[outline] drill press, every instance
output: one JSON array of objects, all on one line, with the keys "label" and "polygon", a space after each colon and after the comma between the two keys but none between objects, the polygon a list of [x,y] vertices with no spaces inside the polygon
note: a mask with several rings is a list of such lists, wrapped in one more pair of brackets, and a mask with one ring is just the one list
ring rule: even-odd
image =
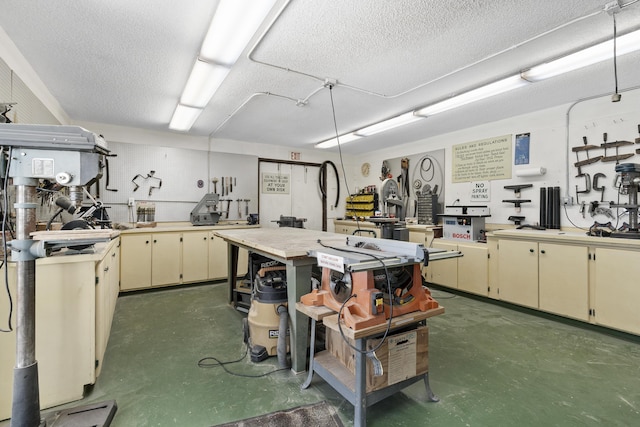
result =
[{"label": "drill press", "polygon": [[615,171],[619,174],[620,184],[620,193],[628,193],[629,200],[628,204],[611,204],[610,207],[623,208],[627,210],[629,217],[629,225],[628,229],[611,233],[611,237],[622,238],[640,238],[640,231],[638,228],[638,210],[640,206],[638,203],[638,188],[640,185],[640,164],[630,163],[623,163],[615,166]]}]

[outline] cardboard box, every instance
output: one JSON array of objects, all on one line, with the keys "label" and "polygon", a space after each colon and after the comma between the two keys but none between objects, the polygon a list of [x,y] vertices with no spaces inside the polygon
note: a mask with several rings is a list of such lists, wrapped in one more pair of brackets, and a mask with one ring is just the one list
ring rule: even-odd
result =
[{"label": "cardboard box", "polygon": [[[380,376],[375,376],[373,362],[367,357],[366,389],[367,393],[387,387],[396,383],[428,372],[428,326],[419,326],[414,329],[389,335],[379,349],[374,352],[380,363],[384,373]],[[327,350],[355,375],[355,350],[348,346],[338,331],[327,328],[326,345]],[[367,344],[367,349],[375,348],[382,339],[368,339]],[[350,344],[355,347],[355,341],[349,340]]]}]

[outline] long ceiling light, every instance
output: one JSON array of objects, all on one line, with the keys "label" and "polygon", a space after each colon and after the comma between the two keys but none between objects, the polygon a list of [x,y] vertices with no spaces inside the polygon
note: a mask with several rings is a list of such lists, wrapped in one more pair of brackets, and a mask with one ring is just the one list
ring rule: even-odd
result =
[{"label": "long ceiling light", "polygon": [[[364,136],[368,136],[401,126],[416,121],[409,119],[412,115],[417,118],[424,118],[515,89],[533,83],[613,58],[613,39],[549,62],[531,68],[518,74],[463,93],[442,101],[366,127],[340,137],[340,144],[350,142]],[[640,50],[640,29],[622,36],[617,37],[617,57]],[[315,144],[315,148],[329,148],[338,144],[335,138]]]},{"label": "long ceiling light", "polygon": [[171,130],[188,131],[208,104],[255,33],[257,29],[273,6],[276,0],[220,0],[214,16],[204,40],[198,57],[195,62],[169,126]]},{"label": "long ceiling light", "polygon": [[[534,67],[521,73],[522,78],[532,82],[536,82],[549,78],[613,58],[613,40],[609,40],[549,62]],[[616,44],[617,56],[619,56],[640,50],[640,30],[616,38]]]},{"label": "long ceiling light", "polygon": [[416,115],[426,117],[452,109],[496,95],[527,85],[529,83],[522,79],[518,74],[478,88],[461,94],[448,99],[417,110],[413,113]]},{"label": "long ceiling light", "polygon": [[333,138],[319,143],[314,146],[317,148],[330,148],[338,145],[339,144],[344,144],[361,138],[362,136],[358,135],[355,133],[351,133],[342,135],[337,138]]}]

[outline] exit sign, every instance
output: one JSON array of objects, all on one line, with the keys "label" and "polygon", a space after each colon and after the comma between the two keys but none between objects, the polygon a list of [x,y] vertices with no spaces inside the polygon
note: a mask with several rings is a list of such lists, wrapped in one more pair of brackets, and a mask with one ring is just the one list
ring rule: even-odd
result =
[{"label": "exit sign", "polygon": [[300,160],[300,152],[290,152],[290,160]]}]

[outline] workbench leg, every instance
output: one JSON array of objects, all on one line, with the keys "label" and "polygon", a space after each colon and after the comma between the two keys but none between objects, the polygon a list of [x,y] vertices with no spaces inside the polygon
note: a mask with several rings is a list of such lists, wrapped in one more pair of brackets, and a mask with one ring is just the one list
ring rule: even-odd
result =
[{"label": "workbench leg", "polygon": [[228,264],[228,284],[229,292],[228,301],[235,309],[236,305],[236,300],[235,291],[237,284],[237,270],[239,247],[229,242],[228,243],[228,254],[227,258]]},{"label": "workbench leg", "polygon": [[428,401],[433,402],[439,402],[440,400],[433,392],[431,389],[429,381],[429,375],[427,372],[424,376],[424,380],[426,388],[427,396]]},{"label": "workbench leg", "polygon": [[357,350],[355,355],[356,359],[355,376],[355,393],[354,416],[354,427],[366,427],[366,421],[367,401],[366,392],[366,357],[365,352],[366,342],[365,338],[356,339],[356,348]]},{"label": "workbench leg", "polygon": [[293,373],[299,373],[306,370],[306,354],[309,332],[308,334],[309,319],[306,315],[296,310],[296,303],[300,300],[301,296],[311,291],[311,265],[306,265],[296,266],[287,264],[286,268],[287,280],[288,308],[291,325],[290,341],[292,369]]},{"label": "workbench leg", "polygon": [[310,347],[310,355],[309,360],[308,375],[306,381],[302,384],[301,389],[303,390],[308,388],[313,378],[314,370],[314,362],[315,346],[316,324],[316,320],[312,318],[311,324]]}]

